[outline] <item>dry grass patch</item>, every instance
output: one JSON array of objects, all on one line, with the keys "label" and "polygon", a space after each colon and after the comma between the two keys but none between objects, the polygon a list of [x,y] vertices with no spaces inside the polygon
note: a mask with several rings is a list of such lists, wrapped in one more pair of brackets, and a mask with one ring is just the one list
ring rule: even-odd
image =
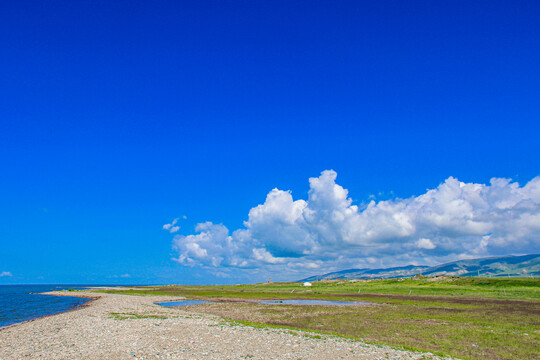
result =
[{"label": "dry grass patch", "polygon": [[122,313],[110,312],[110,317],[116,320],[138,319],[165,319],[169,317],[163,315],[149,314],[127,313]]},{"label": "dry grass patch", "polygon": [[217,315],[229,319],[247,324],[266,325],[334,334],[363,340],[370,343],[387,344],[412,350],[428,351],[468,359],[540,359],[540,335],[537,331],[540,325],[540,304],[535,302],[490,302],[484,305],[453,307],[457,304],[445,303],[435,306],[431,303],[427,306],[403,304],[390,304],[370,306],[315,306],[265,305],[253,303],[217,303],[200,305],[193,310]]}]

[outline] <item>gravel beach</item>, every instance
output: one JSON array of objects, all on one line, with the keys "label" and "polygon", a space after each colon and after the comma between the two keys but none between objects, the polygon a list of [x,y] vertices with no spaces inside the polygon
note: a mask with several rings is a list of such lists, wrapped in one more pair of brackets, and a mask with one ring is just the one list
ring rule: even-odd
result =
[{"label": "gravel beach", "polygon": [[[232,325],[213,315],[197,313],[196,307],[182,308],[166,308],[154,304],[155,302],[181,300],[180,298],[118,295],[84,292],[75,295],[98,298],[79,309],[23,323],[0,330],[0,359],[118,359],[440,359],[431,354],[395,350],[386,346],[375,346],[356,341],[330,336],[313,337],[313,333],[294,331],[283,329],[262,329],[239,325]],[[67,295],[63,292],[48,294]]]}]

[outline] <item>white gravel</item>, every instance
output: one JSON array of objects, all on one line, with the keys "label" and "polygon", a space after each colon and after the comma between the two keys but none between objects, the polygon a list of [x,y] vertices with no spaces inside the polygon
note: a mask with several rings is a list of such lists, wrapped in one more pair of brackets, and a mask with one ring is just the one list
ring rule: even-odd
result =
[{"label": "white gravel", "polygon": [[[116,359],[399,359],[440,359],[431,354],[395,350],[390,347],[369,345],[361,342],[330,336],[323,336],[319,339],[310,337],[313,333],[276,329],[261,329],[238,325],[232,325],[215,316],[197,313],[195,307],[185,309],[160,307],[153,302],[178,300],[178,298],[85,293],[84,296],[97,296],[101,297],[81,309],[35,320],[0,330],[0,359]],[[64,293],[50,293],[59,295]]]}]

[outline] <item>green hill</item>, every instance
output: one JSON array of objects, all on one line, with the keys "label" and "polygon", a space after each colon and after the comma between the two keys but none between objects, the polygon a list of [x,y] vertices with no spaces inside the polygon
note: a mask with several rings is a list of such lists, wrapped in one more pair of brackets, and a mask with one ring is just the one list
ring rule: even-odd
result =
[{"label": "green hill", "polygon": [[517,256],[502,256],[474,259],[460,260],[430,267],[428,266],[417,266],[413,265],[398,267],[375,269],[351,269],[319,275],[312,276],[300,281],[309,281],[339,279],[368,279],[409,277],[417,275],[430,276],[473,276],[496,277],[506,276],[513,277],[527,277],[531,276],[536,277],[540,276],[540,254],[533,254]]}]

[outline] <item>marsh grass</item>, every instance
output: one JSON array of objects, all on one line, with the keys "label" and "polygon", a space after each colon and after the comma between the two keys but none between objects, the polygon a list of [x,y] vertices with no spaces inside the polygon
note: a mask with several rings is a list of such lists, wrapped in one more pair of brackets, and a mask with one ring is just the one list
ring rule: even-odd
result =
[{"label": "marsh grass", "polygon": [[539,358],[540,335],[538,331],[540,306],[532,306],[498,303],[481,306],[455,308],[441,302],[438,306],[391,304],[368,306],[302,306],[216,303],[199,306],[197,311],[218,315],[246,325],[261,327],[267,326],[310,331],[343,336],[377,344],[386,344],[412,350],[429,351],[438,354],[446,354],[462,358],[479,359],[530,359]]},{"label": "marsh grass", "polygon": [[[376,344],[385,344],[404,349],[425,351],[467,359],[540,359],[540,279],[443,278],[437,279],[421,278],[419,279],[360,281],[356,282],[342,281],[314,282],[310,289],[304,288],[297,283],[283,283],[225,286],[168,286],[122,291],[123,294],[184,296],[192,299],[211,300],[216,303],[193,306],[189,310],[214,314],[238,323],[259,327],[277,327],[343,336]],[[342,306],[286,305],[265,305],[252,301],[259,299],[319,299],[359,301],[369,301],[369,305]]]},{"label": "marsh grass", "polygon": [[304,298],[345,299],[352,295],[359,296],[381,295],[432,296],[442,296],[477,297],[495,299],[540,300],[540,278],[479,278],[443,277],[439,278],[428,278],[365,280],[356,281],[340,280],[313,282],[312,288],[303,288],[300,283],[272,283],[220,286],[189,286],[175,285],[132,288],[128,290],[106,290],[106,292],[139,295],[162,295],[194,297],[227,297],[249,299],[265,299],[273,296],[285,299]]}]

